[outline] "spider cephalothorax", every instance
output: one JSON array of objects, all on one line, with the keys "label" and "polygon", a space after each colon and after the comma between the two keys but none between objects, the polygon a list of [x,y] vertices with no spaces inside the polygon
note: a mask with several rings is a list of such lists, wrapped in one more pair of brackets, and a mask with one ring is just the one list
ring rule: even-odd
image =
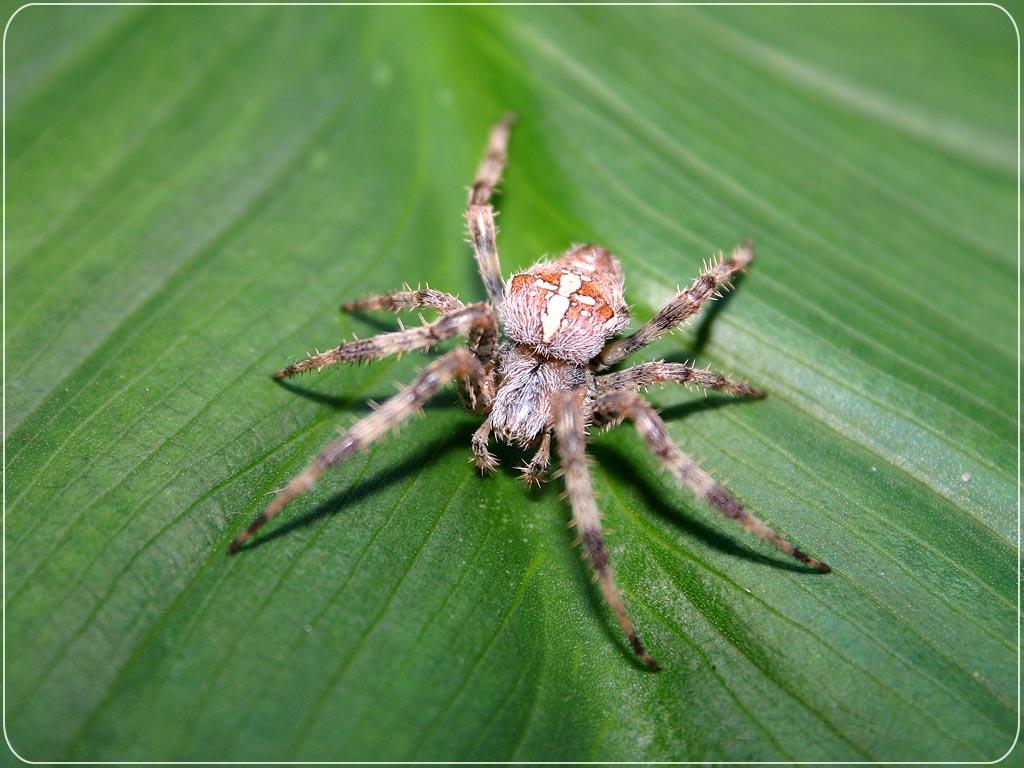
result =
[{"label": "spider cephalothorax", "polygon": [[548,468],[552,434],[557,446],[574,523],[604,595],[635,652],[650,669],[659,668],[638,637],[615,584],[586,465],[586,431],[589,424],[612,425],[628,419],[668,471],[712,507],[805,564],[827,573],[830,567],[801,551],[751,513],[671,441],[663,421],[637,391],[660,382],[678,382],[738,395],[762,397],[762,391],[703,369],[659,361],[643,363],[616,372],[601,373],[691,317],[705,301],[718,295],[753,259],[753,246],[747,242],[705,268],[688,289],[680,292],[634,334],[613,340],[629,323],[621,265],[607,250],[595,245],[575,246],[557,260],[540,263],[512,277],[507,285],[501,276],[491,195],[503,172],[512,117],[507,115],[491,132],[488,148],[469,196],[466,221],[488,300],[466,306],[455,296],[429,289],[400,291],[344,304],[343,310],[431,308],[440,312],[438,319],[421,326],[350,342],[278,371],[276,379],[338,363],[373,359],[407,351],[427,349],[458,335],[469,343],[437,358],[408,386],[332,442],[280,492],[267,508],[229,547],[233,553],[292,499],[310,489],[322,472],[373,442],[420,409],[446,382],[457,380],[465,400],[473,410],[488,416],[471,438],[475,464],[484,473],[498,466],[488,448],[490,436],[533,449],[534,455],[521,469],[525,480],[539,483]]}]

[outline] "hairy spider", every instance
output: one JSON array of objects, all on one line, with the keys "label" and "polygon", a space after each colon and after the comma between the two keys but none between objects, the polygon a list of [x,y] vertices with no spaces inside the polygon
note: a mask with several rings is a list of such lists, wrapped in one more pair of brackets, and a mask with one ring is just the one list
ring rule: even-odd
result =
[{"label": "hairy spider", "polygon": [[642,363],[616,372],[599,374],[692,317],[706,300],[717,297],[754,258],[752,243],[739,245],[727,260],[721,256],[709,263],[688,289],[680,292],[635,333],[612,341],[629,323],[621,265],[613,255],[598,245],[576,245],[555,261],[539,263],[505,281],[501,277],[491,196],[503,173],[513,115],[507,115],[492,129],[485,155],[469,193],[466,222],[488,301],[466,305],[453,295],[430,289],[397,291],[343,304],[344,311],[387,309],[396,311],[427,308],[441,312],[439,318],[420,326],[349,342],[275,372],[276,380],[338,363],[375,359],[412,350],[425,350],[455,336],[465,336],[469,346],[456,348],[433,361],[409,385],[324,448],[316,458],[282,490],[252,524],[231,543],[229,552],[234,553],[293,499],[309,490],[324,471],[377,440],[416,412],[450,380],[458,380],[464,401],[487,418],[472,437],[473,461],[482,473],[494,471],[498,462],[488,449],[490,436],[536,451],[521,469],[525,481],[539,484],[549,464],[552,433],[555,439],[575,525],[602,592],[635,653],[652,671],[660,668],[638,637],[615,582],[586,463],[585,449],[588,425],[614,425],[628,419],[669,472],[715,509],[808,566],[828,573],[829,566],[801,551],[749,511],[671,441],[664,422],[637,391],[660,382],[676,382],[737,395],[763,398],[763,391],[707,370],[659,361]]}]

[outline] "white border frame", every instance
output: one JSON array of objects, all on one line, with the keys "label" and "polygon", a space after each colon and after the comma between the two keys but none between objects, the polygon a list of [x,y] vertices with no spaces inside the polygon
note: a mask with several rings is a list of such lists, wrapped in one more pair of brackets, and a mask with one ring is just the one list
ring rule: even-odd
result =
[{"label": "white border frame", "polygon": [[[2,426],[2,534],[2,631],[2,726],[5,745],[18,760],[31,765],[991,765],[1004,761],[1017,747],[1021,731],[1021,314],[1021,38],[1016,19],[1003,5],[994,2],[827,2],[816,0],[809,2],[620,2],[447,2],[433,1],[411,2],[205,2],[128,0],[124,2],[90,1],[79,2],[27,2],[16,9],[6,22],[3,33],[2,68],[2,221],[0,227],[3,279],[0,295],[3,304],[2,327]],[[1001,757],[990,761],[733,761],[625,761],[621,762],[591,761],[552,762],[546,761],[230,761],[36,761],[23,758],[14,748],[8,736],[6,725],[6,372],[6,172],[7,168],[6,115],[7,34],[11,24],[20,12],[30,7],[71,6],[232,7],[236,6],[327,7],[426,6],[431,7],[548,6],[598,6],[809,6],[898,7],[902,6],[991,7],[1002,11],[1012,23],[1016,38],[1017,85],[1017,187],[1016,202],[1017,224],[1017,359],[1017,525],[1017,727],[1011,746]]]}]

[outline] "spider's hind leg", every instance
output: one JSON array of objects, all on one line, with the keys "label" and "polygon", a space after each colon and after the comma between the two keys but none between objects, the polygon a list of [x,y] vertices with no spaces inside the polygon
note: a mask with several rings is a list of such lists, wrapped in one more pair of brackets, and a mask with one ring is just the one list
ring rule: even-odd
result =
[{"label": "spider's hind leg", "polygon": [[662,463],[673,475],[713,508],[725,516],[736,521],[753,534],[771,543],[784,553],[809,566],[823,572],[831,572],[830,566],[810,556],[795,546],[757,517],[745,509],[741,502],[730,494],[688,456],[673,443],[662,420],[651,405],[635,392],[615,391],[600,396],[594,403],[595,422],[601,424],[615,424],[625,420],[631,421],[639,434]]},{"label": "spider's hind leg", "polygon": [[246,530],[230,544],[229,553],[237,552],[259,529],[279,512],[292,500],[310,490],[325,470],[337,464],[355,452],[368,446],[414,414],[448,382],[454,378],[478,382],[486,378],[488,374],[484,367],[468,350],[460,348],[443,355],[422,371],[410,385],[389,399],[377,409],[356,423],[342,435],[327,445],[313,461],[283,489],[279,491],[274,499]]},{"label": "spider's hind leg", "polygon": [[614,613],[633,650],[648,668],[658,672],[660,666],[647,652],[636,632],[615,581],[601,527],[600,516],[595,500],[586,459],[586,415],[584,392],[578,391],[559,391],[551,398],[553,422],[558,451],[561,459],[563,477],[580,541],[584,544],[586,557],[594,571],[605,600]]}]

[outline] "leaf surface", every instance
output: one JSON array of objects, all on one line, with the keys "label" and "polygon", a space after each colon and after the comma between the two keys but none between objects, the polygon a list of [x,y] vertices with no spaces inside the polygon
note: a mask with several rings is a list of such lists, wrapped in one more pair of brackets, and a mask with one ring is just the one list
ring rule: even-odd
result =
[{"label": "leaf surface", "polygon": [[[993,760],[1008,750],[1016,730],[1016,40],[1010,19],[996,7],[33,8],[19,12],[7,32],[6,471],[6,730],[18,754],[33,760]],[[449,391],[397,435],[341,466],[270,525],[256,546],[227,559],[225,546],[319,447],[423,366],[423,355],[325,372],[279,387],[266,374],[309,351],[394,326],[394,318],[338,315],[341,300],[422,282],[475,299],[482,296],[459,218],[489,124],[509,107],[519,111],[503,193],[500,243],[506,272],[585,240],[603,243],[622,259],[636,319],[645,320],[715,252],[751,235],[759,257],[734,294],[642,356],[695,360],[767,388],[765,402],[737,402],[669,388],[651,393],[676,440],[766,520],[835,569],[828,577],[806,573],[677,489],[627,427],[593,437],[594,474],[615,567],[639,629],[665,671],[655,676],[637,667],[573,549],[557,482],[533,492],[516,481],[517,450],[502,450],[503,470],[483,480],[466,461],[475,420]]]}]

